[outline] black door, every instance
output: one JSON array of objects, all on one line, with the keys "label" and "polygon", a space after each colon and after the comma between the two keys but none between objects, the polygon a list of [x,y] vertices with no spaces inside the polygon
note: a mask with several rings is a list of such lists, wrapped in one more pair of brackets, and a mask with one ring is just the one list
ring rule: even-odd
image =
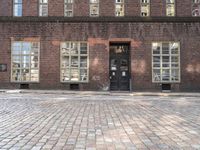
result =
[{"label": "black door", "polygon": [[130,85],[130,79],[129,62],[129,44],[110,44],[110,90],[119,90],[126,91],[130,90],[129,87],[130,89],[129,83]]}]

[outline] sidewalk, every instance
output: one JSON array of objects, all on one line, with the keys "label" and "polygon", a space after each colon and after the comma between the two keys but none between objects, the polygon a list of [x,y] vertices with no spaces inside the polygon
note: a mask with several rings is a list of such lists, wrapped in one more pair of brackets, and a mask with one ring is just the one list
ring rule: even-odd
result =
[{"label": "sidewalk", "polygon": [[190,92],[192,93],[186,92],[188,93],[182,92],[177,93],[171,92],[127,92],[119,91],[115,92],[107,91],[79,91],[61,90],[30,90],[18,89],[14,90],[6,89],[0,89],[0,93],[5,93],[12,94],[16,93],[33,94],[72,94],[89,95],[115,95],[132,96],[174,96],[181,97],[179,96],[188,97],[200,97],[200,93],[196,92]]}]

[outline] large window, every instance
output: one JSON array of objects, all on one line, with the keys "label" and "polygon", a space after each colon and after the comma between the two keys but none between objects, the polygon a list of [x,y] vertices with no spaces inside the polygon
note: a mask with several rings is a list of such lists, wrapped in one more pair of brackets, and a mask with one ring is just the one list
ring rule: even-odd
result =
[{"label": "large window", "polygon": [[180,47],[178,42],[154,42],[156,43],[152,43],[152,58],[152,70],[153,82],[180,82]]},{"label": "large window", "polygon": [[87,42],[63,42],[65,43],[61,43],[61,82],[87,82],[88,80],[88,46]]},{"label": "large window", "polygon": [[124,0],[115,0],[115,16],[124,16]]},{"label": "large window", "polygon": [[65,4],[64,10],[65,9],[64,15],[67,17],[72,17],[73,15],[73,0],[64,0]]},{"label": "large window", "polygon": [[166,0],[166,16],[175,16],[175,0]]},{"label": "large window", "polygon": [[30,42],[14,41],[16,42],[12,42],[12,56],[11,61],[12,59],[11,65],[12,65],[11,81],[14,82],[39,82],[39,43],[37,42]]},{"label": "large window", "polygon": [[48,0],[39,0],[39,16],[48,16]]},{"label": "large window", "polygon": [[150,16],[150,0],[140,0],[141,6],[141,16],[146,17],[146,16]]},{"label": "large window", "polygon": [[17,16],[18,17],[22,16],[22,0],[14,0],[13,3],[13,16]]},{"label": "large window", "polygon": [[90,0],[90,16],[99,16],[99,0]]},{"label": "large window", "polygon": [[192,0],[192,16],[200,16],[200,0]]}]

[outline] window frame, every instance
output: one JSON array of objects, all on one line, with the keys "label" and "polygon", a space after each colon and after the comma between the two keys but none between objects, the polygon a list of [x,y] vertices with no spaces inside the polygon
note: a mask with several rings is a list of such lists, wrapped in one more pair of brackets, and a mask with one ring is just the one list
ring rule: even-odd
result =
[{"label": "window frame", "polygon": [[[16,17],[22,17],[23,15],[23,4],[23,0],[21,0],[22,2],[20,3],[16,3],[15,0],[13,0],[13,16]],[[15,15],[15,6],[18,6],[21,5],[21,15]]]},{"label": "window frame", "polygon": [[[40,81],[40,42],[38,41],[23,41],[15,40],[17,41],[12,41],[11,44],[11,74],[10,79],[11,83],[39,83]],[[29,58],[32,56],[38,56],[38,68],[37,66],[38,70],[38,81],[31,81],[31,79],[28,80],[30,81],[21,81],[21,80],[19,81],[13,80],[13,56],[20,56],[20,65],[23,63],[21,63],[22,59],[21,60],[22,56],[27,56],[28,54]],[[24,55],[21,54],[21,53],[17,55],[15,54],[13,54],[13,44],[16,43],[20,43],[21,46],[24,42],[25,44],[25,42],[33,44],[34,43],[38,43],[38,55],[31,55],[31,53]],[[30,70],[31,72],[31,64],[29,61],[30,66],[28,67],[29,71],[29,76],[31,75]],[[20,66],[20,69],[21,71],[23,67]]]},{"label": "window frame", "polygon": [[[44,3],[40,2],[44,0],[42,0],[38,0],[39,4],[39,17],[48,17],[49,13],[49,7],[48,9],[49,3],[48,5],[49,1],[50,0],[47,0],[47,3]],[[42,5],[47,5],[47,15],[42,15],[42,11],[43,12],[41,8],[41,6],[44,6]]]},{"label": "window frame", "polygon": [[[115,0],[115,17],[124,17],[125,15],[125,0],[120,0],[123,2],[117,2],[117,0]],[[116,12],[117,8],[117,5],[123,5],[123,15],[117,15],[117,10]]]},{"label": "window frame", "polygon": [[[143,17],[150,17],[151,15],[151,0],[140,0],[140,16]],[[149,14],[147,16],[143,16],[142,13],[142,8],[143,4],[147,4],[148,6],[148,10]],[[149,1],[148,3],[146,2],[145,3],[141,1]]]},{"label": "window frame", "polygon": [[[98,2],[97,3],[91,2],[93,0],[89,0],[89,9],[90,17],[99,17],[100,16],[99,12],[100,14],[99,7],[100,7],[99,0],[97,0]],[[96,4],[98,7],[97,15],[92,15],[91,10],[91,6],[94,5]]]},{"label": "window frame", "polygon": [[[152,74],[152,83],[171,83],[169,84],[177,83],[181,83],[181,58],[180,51],[181,47],[180,46],[180,42],[178,41],[153,41],[151,44],[151,51],[152,55],[151,53],[152,57],[151,55],[152,70],[151,68]],[[176,55],[172,55],[170,52],[171,52],[171,48],[170,50],[169,48],[169,53],[171,54],[168,55],[170,60],[169,63],[170,67],[169,65],[170,77],[169,76],[170,80],[168,81],[164,81],[160,79],[160,81],[155,81],[154,75],[154,71],[153,71],[155,67],[154,66],[154,61],[153,57],[155,56],[159,56],[160,58],[160,67],[158,67],[161,73],[161,70],[163,70],[162,61],[163,53],[162,55],[163,51],[162,53],[162,48],[163,43],[169,43],[167,44],[176,43],[178,44],[178,54]],[[171,71],[173,68],[171,65],[172,62],[171,59],[172,56],[178,56],[179,60],[178,61],[178,80],[176,81],[171,80]],[[158,55],[153,54],[153,45],[154,43],[161,44],[161,49],[160,51],[161,53]],[[164,57],[166,55],[165,53]],[[161,75],[160,76],[161,78]]]},{"label": "window frame", "polygon": [[[73,17],[74,15],[74,0],[70,0],[72,1],[72,3],[68,3],[66,1],[68,0],[64,0],[64,17]],[[72,5],[72,11],[71,9],[72,15],[73,16],[70,16],[66,15],[67,10],[66,7],[68,5],[72,4],[70,5]],[[69,10],[68,9],[68,11],[69,11]]]},{"label": "window frame", "polygon": [[[64,41],[60,42],[60,82],[63,83],[88,83],[89,81],[89,43],[86,41]],[[62,70],[67,69],[67,67],[62,67],[62,55],[63,57],[62,50],[62,44],[66,44],[67,43],[75,43],[79,45],[78,48],[78,54],[74,55],[69,54],[68,57],[69,55],[69,80],[67,81],[63,81]],[[77,56],[78,58],[78,66],[79,80],[77,81],[72,81],[71,78],[71,57],[74,57],[72,56]],[[87,80],[81,81],[80,78],[80,69],[81,71],[80,62],[80,57],[83,56],[87,57]],[[87,44],[87,54],[80,54],[80,44],[83,43]]]},{"label": "window frame", "polygon": [[[171,3],[168,3],[167,1],[169,0],[166,0],[166,15],[168,17],[175,17],[176,15],[176,0],[172,0],[175,2]],[[174,5],[174,15],[170,15],[172,16],[168,15],[168,12],[167,5]]]}]

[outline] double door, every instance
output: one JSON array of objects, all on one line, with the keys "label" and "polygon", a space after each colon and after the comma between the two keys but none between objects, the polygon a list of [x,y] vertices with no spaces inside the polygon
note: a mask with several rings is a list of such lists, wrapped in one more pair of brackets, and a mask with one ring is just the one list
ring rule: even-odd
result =
[{"label": "double door", "polygon": [[129,44],[111,44],[110,47],[110,90],[119,91],[129,91],[130,89],[130,69],[129,52]]}]

